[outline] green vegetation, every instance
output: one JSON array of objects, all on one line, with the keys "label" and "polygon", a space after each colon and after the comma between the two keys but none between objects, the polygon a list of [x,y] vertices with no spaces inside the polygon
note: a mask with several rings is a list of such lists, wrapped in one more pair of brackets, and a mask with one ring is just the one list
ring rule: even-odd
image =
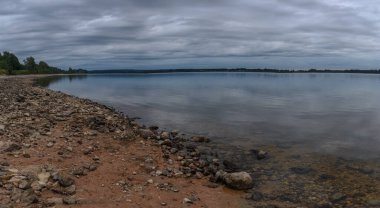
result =
[{"label": "green vegetation", "polygon": [[68,71],[55,67],[49,66],[46,62],[42,61],[36,63],[34,57],[27,57],[23,62],[23,64],[20,63],[18,57],[12,53],[5,51],[1,54],[0,52],[0,75],[16,75],[39,74],[70,74],[87,73],[87,71],[82,69],[75,69],[69,68]]}]

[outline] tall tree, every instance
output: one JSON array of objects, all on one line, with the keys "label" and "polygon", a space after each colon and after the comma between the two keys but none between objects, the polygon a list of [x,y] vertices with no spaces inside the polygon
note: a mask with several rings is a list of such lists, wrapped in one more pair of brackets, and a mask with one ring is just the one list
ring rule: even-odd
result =
[{"label": "tall tree", "polygon": [[45,62],[44,61],[40,61],[37,68],[39,69],[37,70],[45,70],[49,69],[49,65]]},{"label": "tall tree", "polygon": [[10,74],[15,70],[20,70],[22,68],[21,64],[20,64],[18,59],[14,54],[7,51],[5,51],[3,52],[2,61],[3,67],[6,69],[8,74]]},{"label": "tall tree", "polygon": [[24,63],[25,69],[29,70],[33,72],[37,72],[37,63],[36,65],[34,57],[30,56],[32,57],[27,57],[25,61],[24,59]]}]

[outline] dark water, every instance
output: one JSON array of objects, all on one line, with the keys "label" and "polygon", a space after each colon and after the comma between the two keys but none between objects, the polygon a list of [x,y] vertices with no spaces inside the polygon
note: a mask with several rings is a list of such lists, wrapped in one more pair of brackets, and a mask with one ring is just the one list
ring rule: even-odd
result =
[{"label": "dark water", "polygon": [[249,146],[259,144],[300,145],[312,151],[351,157],[368,158],[380,158],[380,75],[326,74],[282,74],[260,73],[173,73],[171,74],[115,75],[93,75],[74,77],[63,77],[43,80],[51,89],[94,100],[101,103],[110,105],[132,117],[142,117],[141,122],[148,125],[154,124],[166,129],[177,129],[183,132],[210,136],[221,142],[226,142],[242,146]]}]

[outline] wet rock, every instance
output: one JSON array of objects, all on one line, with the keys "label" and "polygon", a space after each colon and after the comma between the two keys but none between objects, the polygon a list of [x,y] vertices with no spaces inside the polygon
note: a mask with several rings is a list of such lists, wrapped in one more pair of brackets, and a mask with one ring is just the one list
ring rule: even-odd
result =
[{"label": "wet rock", "polygon": [[172,147],[172,142],[168,139],[163,140],[165,141],[160,141],[159,144],[161,145],[165,145],[170,147],[171,145]]},{"label": "wet rock", "polygon": [[239,170],[239,168],[238,164],[232,161],[227,159],[228,160],[224,160],[223,162],[224,168],[225,166],[225,171],[230,172],[234,172],[238,170]]},{"label": "wet rock", "polygon": [[345,199],[346,199],[346,195],[345,195],[341,193],[336,193],[331,196],[329,198],[331,202],[336,203]]},{"label": "wet rock", "polygon": [[207,138],[202,136],[193,136],[192,138],[191,136],[191,141],[194,142],[206,142],[206,143],[211,141]]},{"label": "wet rock", "polygon": [[290,171],[296,174],[305,175],[303,174],[308,174],[314,170],[310,167],[293,167],[289,169],[291,170]]},{"label": "wet rock", "polygon": [[152,126],[151,126],[148,128],[152,131],[155,131],[159,129],[159,127],[154,125]]},{"label": "wet rock", "polygon": [[258,160],[261,160],[267,158],[268,153],[262,150],[260,150],[252,149],[251,152],[255,155]]},{"label": "wet rock", "polygon": [[171,154],[174,154],[178,152],[178,149],[176,148],[171,148],[170,151]]},{"label": "wet rock", "polygon": [[174,130],[169,133],[174,137],[176,137],[179,133],[179,131],[178,130]]},{"label": "wet rock", "polygon": [[331,175],[325,174],[321,174],[319,177],[319,179],[324,180],[335,180],[336,178],[336,177]]},{"label": "wet rock", "polygon": [[255,201],[260,201],[264,199],[264,195],[262,193],[258,192],[251,192],[253,193],[249,193],[246,197],[246,199],[252,200]]},{"label": "wet rock", "polygon": [[170,133],[165,131],[160,134],[160,138],[163,140],[169,140],[170,138]]},{"label": "wet rock", "polygon": [[371,199],[367,201],[367,205],[371,207],[380,207],[380,198],[378,199]]},{"label": "wet rock", "polygon": [[216,175],[217,180],[219,180],[223,181],[226,185],[227,186],[233,189],[242,190],[244,190],[249,189],[253,187],[253,180],[249,173],[245,172],[226,173],[226,172],[220,170],[220,171],[217,172]]},{"label": "wet rock", "polygon": [[152,139],[156,137],[154,133],[155,132],[150,131],[152,130],[146,129],[140,129],[139,134],[140,132],[141,137],[145,139]]},{"label": "wet rock", "polygon": [[358,171],[364,174],[366,174],[370,175],[374,173],[374,169],[367,167],[362,167],[364,168],[360,168]]}]

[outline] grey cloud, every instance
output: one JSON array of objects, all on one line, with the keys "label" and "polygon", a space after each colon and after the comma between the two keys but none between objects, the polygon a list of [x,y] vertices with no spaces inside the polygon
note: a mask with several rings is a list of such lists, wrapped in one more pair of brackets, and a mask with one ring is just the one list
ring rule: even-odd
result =
[{"label": "grey cloud", "polygon": [[3,0],[0,10],[0,49],[12,51],[23,58],[31,55],[63,68],[70,66],[92,69],[113,68],[140,68],[145,69],[160,68],[217,67],[236,67],[317,68],[377,68],[380,63],[379,55],[380,41],[380,26],[378,14],[380,7],[375,0],[352,1],[332,0],[269,0],[265,1],[247,0],[228,1],[224,0],[195,0],[191,1],[179,0],[101,0]]}]

